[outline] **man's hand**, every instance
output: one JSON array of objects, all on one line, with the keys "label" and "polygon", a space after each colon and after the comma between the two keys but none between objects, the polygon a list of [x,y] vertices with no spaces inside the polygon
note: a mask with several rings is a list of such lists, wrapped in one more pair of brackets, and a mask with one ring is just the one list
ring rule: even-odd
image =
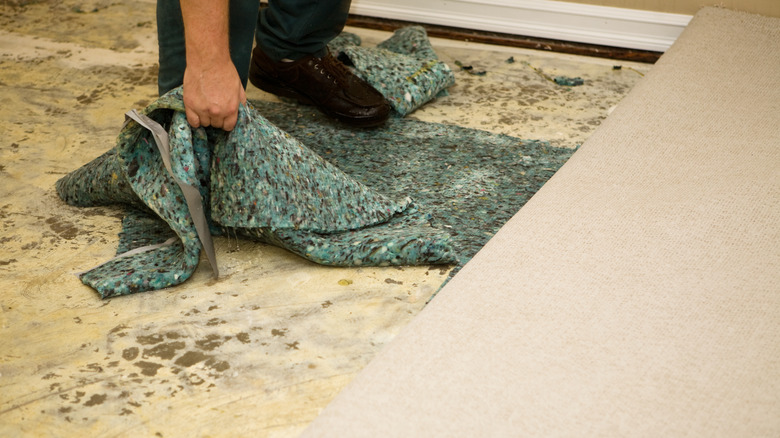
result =
[{"label": "man's hand", "polygon": [[192,127],[211,126],[230,131],[236,126],[239,104],[247,102],[245,92],[237,72],[230,58],[228,28],[228,0],[180,0],[185,30],[186,56],[187,65],[185,71],[183,83],[183,97],[187,119]]},{"label": "man's hand", "polygon": [[228,57],[227,63],[205,66],[192,66],[188,64],[184,74],[183,97],[187,119],[191,127],[208,126],[219,128],[230,132],[236,126],[239,104],[246,102],[245,91],[234,66]]}]

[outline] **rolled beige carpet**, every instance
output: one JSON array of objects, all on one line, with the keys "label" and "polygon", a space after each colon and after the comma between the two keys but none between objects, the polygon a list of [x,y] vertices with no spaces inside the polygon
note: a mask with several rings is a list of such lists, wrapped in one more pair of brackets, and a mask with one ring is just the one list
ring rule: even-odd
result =
[{"label": "rolled beige carpet", "polygon": [[780,20],[708,7],[699,12],[675,44],[564,167],[538,193],[322,413],[303,435],[307,437],[656,436],[733,437],[780,436]]}]

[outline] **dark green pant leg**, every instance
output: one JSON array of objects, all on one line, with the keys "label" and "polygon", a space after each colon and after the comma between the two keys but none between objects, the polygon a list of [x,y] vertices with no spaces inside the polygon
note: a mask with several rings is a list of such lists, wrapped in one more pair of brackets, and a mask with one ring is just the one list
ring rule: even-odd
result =
[{"label": "dark green pant leg", "polygon": [[323,56],[327,43],[341,32],[345,24],[348,14],[351,0],[269,0],[269,7],[263,9],[258,17],[257,30],[257,42],[266,54],[271,58],[278,61],[284,58],[295,59],[311,54]]},{"label": "dark green pant leg", "polygon": [[159,66],[158,79],[158,89],[160,96],[181,85],[183,81],[184,70],[186,66],[186,57],[183,25],[179,0],[157,0],[157,21]]},{"label": "dark green pant leg", "polygon": [[[159,58],[158,91],[161,95],[183,84],[184,71],[186,67],[186,54],[184,34],[184,29],[179,0],[157,0],[157,19]],[[231,57],[243,84],[246,88],[251,53],[259,7],[259,0],[230,0],[229,18],[230,22],[230,47]]]},{"label": "dark green pant leg", "polygon": [[245,89],[247,87],[248,75],[250,65],[251,53],[253,46],[259,8],[260,4],[260,0],[230,0],[230,45],[231,57]]}]

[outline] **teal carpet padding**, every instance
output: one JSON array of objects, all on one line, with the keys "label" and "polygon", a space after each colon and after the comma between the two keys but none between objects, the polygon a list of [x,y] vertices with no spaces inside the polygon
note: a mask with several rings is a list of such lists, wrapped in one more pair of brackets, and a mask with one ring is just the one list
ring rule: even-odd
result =
[{"label": "teal carpet padding", "polygon": [[[467,262],[572,154],[573,150],[552,147],[544,141],[528,140],[460,127],[393,117],[382,129],[354,130],[325,117],[311,107],[280,103],[253,101],[254,109],[241,111],[239,126],[230,136],[218,129],[191,129],[181,111],[180,90],[175,90],[144,111],[169,128],[173,171],[179,178],[197,186],[205,200],[204,207],[213,234],[228,233],[277,245],[320,264],[343,266],[442,264],[462,265]],[[96,289],[104,298],[177,285],[189,278],[199,263],[201,246],[189,212],[173,179],[166,171],[149,132],[131,120],[124,129],[115,148],[57,182],[58,194],[70,204],[79,206],[129,204],[117,254],[143,247],[147,250],[111,260],[81,275],[82,281]]]},{"label": "teal carpet padding", "polygon": [[[226,233],[276,245],[317,263],[338,266],[378,266],[432,264],[464,265],[570,156],[573,150],[554,148],[544,141],[527,140],[471,129],[393,117],[381,128],[356,130],[337,123],[311,108],[282,103],[259,102],[240,107],[237,127],[230,133],[210,128],[192,129],[186,121],[180,88],[170,92],[139,113],[131,111],[114,148],[56,182],[59,196],[73,206],[120,204],[127,206],[116,257],[80,275],[81,280],[105,298],[174,286],[186,281],[198,266],[202,247],[216,275],[218,271],[211,236]],[[446,91],[455,81],[450,69],[437,58],[422,27],[403,28],[375,48],[361,48],[359,37],[346,33],[333,42],[331,49],[347,55],[357,72],[383,93],[401,117]]]},{"label": "teal carpet padding", "polygon": [[[229,134],[217,129],[191,129],[184,115],[180,89],[175,89],[142,111],[167,130],[171,167],[168,172],[152,132],[133,120],[128,121],[120,134],[115,148],[58,181],[56,186],[59,196],[71,205],[84,206],[115,204],[128,204],[133,208],[124,221],[117,257],[82,274],[81,280],[98,291],[103,298],[162,288],[179,284],[190,277],[199,263],[202,245],[211,239],[197,230],[196,210],[201,208],[212,232],[237,234],[277,245],[316,262],[342,266],[372,266],[452,263],[456,261],[447,233],[430,227],[431,214],[420,211],[408,196],[387,197],[344,173],[271,123],[252,108],[242,107],[236,129]],[[177,180],[196,188],[204,202],[190,209]]]},{"label": "teal carpet padding", "polygon": [[340,59],[353,67],[356,74],[365,80],[384,95],[395,111],[397,115],[403,117],[435,98],[447,95],[447,89],[456,83],[454,74],[447,64],[439,60],[431,45],[424,28],[420,26],[410,26],[399,29],[387,40],[382,42],[375,47],[363,47],[358,36],[344,32],[329,44],[330,51],[338,54]]},{"label": "teal carpet padding", "polygon": [[388,196],[410,196],[418,207],[433,214],[432,225],[449,233],[459,266],[465,264],[539,189],[574,153],[574,149],[552,147],[547,141],[529,140],[462,127],[418,121],[405,118],[393,118],[382,128],[370,130],[356,130],[348,129],[322,115],[312,108],[292,104],[257,101],[253,105],[276,125],[304,143],[315,152],[358,181]]}]

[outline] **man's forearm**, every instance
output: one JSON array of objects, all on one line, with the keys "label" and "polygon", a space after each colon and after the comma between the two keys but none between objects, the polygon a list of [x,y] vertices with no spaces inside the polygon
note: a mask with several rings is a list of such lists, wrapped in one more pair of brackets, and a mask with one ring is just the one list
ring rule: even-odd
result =
[{"label": "man's forearm", "polygon": [[243,86],[230,57],[229,38],[229,0],[180,0],[185,33],[186,59],[187,64],[184,77],[184,103],[188,120],[192,126],[211,126],[232,130],[236,122],[238,105],[246,99]]},{"label": "man's forearm", "polygon": [[195,67],[217,63],[230,62],[229,48],[228,17],[228,8],[229,0],[180,0],[185,33],[186,55],[188,65]]}]

